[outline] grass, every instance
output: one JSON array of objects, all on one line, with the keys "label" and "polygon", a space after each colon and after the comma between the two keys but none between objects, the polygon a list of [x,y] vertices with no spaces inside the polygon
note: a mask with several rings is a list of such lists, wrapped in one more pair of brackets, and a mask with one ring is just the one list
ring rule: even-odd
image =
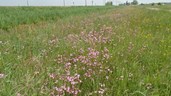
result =
[{"label": "grass", "polygon": [[171,7],[169,3],[168,5],[162,6],[158,6],[159,8],[167,10],[171,10]]},{"label": "grass", "polygon": [[109,9],[111,8],[109,7],[104,7],[106,8],[98,7],[63,7],[45,7],[47,8],[41,7],[0,7],[0,24],[0,28],[5,30],[9,30],[7,29],[17,26],[21,24],[29,24],[36,23],[44,21],[50,21],[57,20],[61,18],[63,18],[74,15],[86,14],[91,12],[104,10]]},{"label": "grass", "polygon": [[[106,96],[171,96],[171,80],[171,58],[171,33],[170,35],[171,25],[169,22],[171,19],[171,12],[163,10],[150,10],[144,6],[127,6],[118,8],[108,7],[100,7],[100,9],[93,7],[89,7],[81,9],[76,7],[66,8],[54,8],[50,11],[43,11],[39,15],[36,10],[51,10],[47,8],[32,8],[34,15],[29,23],[24,24],[22,23],[14,24],[15,26],[8,27],[8,32],[1,26],[0,37],[1,50],[0,59],[0,95],[3,96],[46,96],[58,94],[63,94],[67,96],[71,95],[88,96],[86,95],[99,96],[99,95]],[[48,17],[47,15],[52,13],[59,9],[66,10],[61,12],[61,15],[68,14],[63,18],[58,18],[58,14]],[[14,9],[6,8],[8,14],[14,14],[12,10],[21,10],[22,14],[28,11],[18,8]],[[47,19],[39,20],[34,25],[34,18],[38,18],[42,14]],[[67,13],[69,10],[73,10],[78,14]],[[23,22],[25,19],[20,20],[14,19],[12,21]],[[93,10],[86,13],[82,10]],[[26,17],[26,15],[21,15],[22,19]],[[17,18],[18,14],[13,16]],[[30,10],[31,8],[25,8]],[[56,19],[51,19],[53,17]]]}]

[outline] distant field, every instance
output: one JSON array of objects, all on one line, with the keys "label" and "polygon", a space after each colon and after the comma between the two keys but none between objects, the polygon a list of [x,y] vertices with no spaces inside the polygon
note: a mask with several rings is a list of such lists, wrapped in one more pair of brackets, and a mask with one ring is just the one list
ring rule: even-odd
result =
[{"label": "distant field", "polygon": [[92,12],[106,10],[112,8],[110,7],[104,7],[106,8],[98,7],[0,7],[0,28],[3,29],[8,30],[8,29],[21,24],[30,24],[39,22],[43,20],[44,21],[49,21],[56,20],[60,18],[64,18],[70,16],[76,15],[85,14]]},{"label": "distant field", "polygon": [[170,6],[124,6],[122,7],[44,7],[0,7],[0,96],[170,96],[171,94],[171,17]]},{"label": "distant field", "polygon": [[156,7],[163,9],[170,10],[171,10],[171,4],[167,4],[169,5],[161,6],[153,6]]}]

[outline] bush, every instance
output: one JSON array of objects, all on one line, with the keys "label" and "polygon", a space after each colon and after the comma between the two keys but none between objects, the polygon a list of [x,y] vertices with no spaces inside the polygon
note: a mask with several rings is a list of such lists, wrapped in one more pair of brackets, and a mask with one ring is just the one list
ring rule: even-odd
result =
[{"label": "bush", "polygon": [[130,4],[127,0],[126,3],[127,6],[130,5]]},{"label": "bush", "polygon": [[159,1],[158,5],[162,5]]},{"label": "bush", "polygon": [[108,1],[108,3],[107,1],[105,5],[108,6],[112,6],[113,4],[113,2],[112,1]]},{"label": "bush", "polygon": [[134,1],[130,3],[133,5],[138,5],[138,1],[137,0],[132,0]]},{"label": "bush", "polygon": [[142,5],[146,5],[143,3],[139,4]]},{"label": "bush", "polygon": [[156,4],[154,3],[150,4],[153,6]]}]

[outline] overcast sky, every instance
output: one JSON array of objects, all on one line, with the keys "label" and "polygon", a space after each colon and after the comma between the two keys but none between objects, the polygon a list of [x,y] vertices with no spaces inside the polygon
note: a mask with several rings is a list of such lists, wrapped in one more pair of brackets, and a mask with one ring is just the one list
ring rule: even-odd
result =
[{"label": "overcast sky", "polygon": [[[34,6],[62,6],[64,5],[63,0],[28,0],[29,4],[29,5]],[[27,0],[0,0],[0,6],[26,6],[27,4]],[[65,5],[69,6],[74,5],[85,5],[85,0],[65,0]],[[141,3],[145,3],[158,2],[171,2],[171,0],[138,0],[140,4]],[[104,2],[108,0],[93,0],[93,5],[104,5]],[[131,0],[110,0],[113,1],[114,4],[117,4],[122,3],[128,1],[133,1]],[[90,5],[92,5],[92,0],[87,0],[87,4]]]}]

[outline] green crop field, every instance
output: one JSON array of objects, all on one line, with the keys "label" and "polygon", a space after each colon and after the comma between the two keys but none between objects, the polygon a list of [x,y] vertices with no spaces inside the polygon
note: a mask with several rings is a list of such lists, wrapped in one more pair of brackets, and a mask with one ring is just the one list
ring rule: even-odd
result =
[{"label": "green crop field", "polygon": [[0,96],[171,96],[171,7],[167,5],[160,6],[128,6],[112,7],[108,6],[104,7],[0,7]]}]

